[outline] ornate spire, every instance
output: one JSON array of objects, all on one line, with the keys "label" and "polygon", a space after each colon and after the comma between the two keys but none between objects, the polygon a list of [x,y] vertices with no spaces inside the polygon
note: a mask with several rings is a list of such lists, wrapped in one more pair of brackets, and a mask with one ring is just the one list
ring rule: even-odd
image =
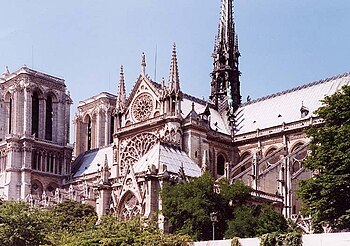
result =
[{"label": "ornate spire", "polygon": [[176,49],[176,45],[174,42],[172,53],[172,58],[170,68],[170,72],[168,85],[168,89],[170,93],[174,92],[177,93],[180,91],[179,74],[178,70],[177,57]]},{"label": "ornate spire", "polygon": [[126,95],[125,84],[124,75],[123,66],[121,66],[120,71],[120,76],[117,95],[116,109],[117,113],[121,112],[124,108],[126,100]]},{"label": "ornate spire", "polygon": [[100,182],[104,184],[109,184],[109,180],[108,180],[110,176],[111,172],[110,174],[109,168],[107,154],[105,154],[105,159],[104,164],[101,170],[101,178]]},{"label": "ornate spire", "polygon": [[146,60],[144,52],[142,54],[141,69],[141,73],[142,75],[146,75]]},{"label": "ornate spire", "polygon": [[214,60],[213,64],[214,66],[213,71],[211,74],[212,78],[211,89],[211,94],[210,98],[220,112],[227,111],[231,122],[233,118],[233,114],[237,109],[241,102],[240,89],[240,83],[239,78],[240,74],[238,66],[239,62],[238,59],[240,55],[238,48],[238,39],[235,30],[235,25],[233,15],[233,0],[222,0],[221,7],[221,14],[218,31],[218,34],[216,38],[213,56]]}]

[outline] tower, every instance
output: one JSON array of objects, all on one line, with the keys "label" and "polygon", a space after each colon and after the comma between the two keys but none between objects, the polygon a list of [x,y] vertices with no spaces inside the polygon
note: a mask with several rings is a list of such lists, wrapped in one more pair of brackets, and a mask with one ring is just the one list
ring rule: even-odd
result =
[{"label": "tower", "polygon": [[0,196],[7,200],[13,200],[26,199],[27,196],[40,197],[44,194],[52,193],[63,184],[63,179],[69,175],[71,170],[70,165],[72,149],[69,143],[70,106],[72,102],[63,79],[59,78],[30,69],[25,66],[11,73],[7,68],[0,82],[1,92],[0,105],[0,122],[1,126],[0,137]]},{"label": "tower", "polygon": [[218,111],[221,113],[227,111],[228,120],[231,124],[233,121],[233,114],[237,109],[241,102],[240,87],[240,83],[239,79],[240,73],[238,66],[240,53],[238,47],[238,39],[235,30],[235,25],[233,15],[233,0],[222,0],[221,9],[221,16],[219,24],[218,33],[215,43],[213,55],[213,70],[211,74],[212,79],[211,86],[211,94],[210,98]]}]

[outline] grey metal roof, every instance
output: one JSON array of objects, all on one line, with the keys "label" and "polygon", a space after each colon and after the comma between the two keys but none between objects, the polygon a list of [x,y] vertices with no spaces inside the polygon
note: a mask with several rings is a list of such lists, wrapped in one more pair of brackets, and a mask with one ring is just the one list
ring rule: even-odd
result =
[{"label": "grey metal roof", "polygon": [[[287,123],[293,122],[313,116],[314,111],[322,105],[321,100],[326,96],[334,94],[337,91],[341,89],[341,87],[350,83],[350,73],[345,73],[333,77],[318,81],[278,93],[255,100],[248,103],[242,104],[236,113],[237,124],[236,131],[237,129],[236,135],[242,134],[255,131],[258,129],[263,129]],[[303,107],[309,109],[309,114],[303,118],[300,109]]]},{"label": "grey metal roof", "polygon": [[[194,103],[194,109],[197,114],[199,114],[203,113],[206,108],[206,102],[196,98],[186,96],[181,103],[182,114],[184,114],[181,116],[185,117],[191,112],[192,108],[192,103]],[[224,118],[219,112],[214,109],[210,107],[209,109],[210,111],[210,125],[211,129],[216,130],[221,133],[225,134],[230,135],[230,132],[226,123],[228,121],[224,119]]]},{"label": "grey metal roof", "polygon": [[168,172],[174,173],[178,173],[182,165],[186,176],[193,177],[197,177],[201,175],[201,169],[185,152],[174,146],[166,143],[159,142],[154,146],[138,161],[134,165],[134,172],[137,173],[147,172],[148,168],[153,165],[159,170],[162,165],[166,165]]},{"label": "grey metal roof", "polygon": [[109,146],[104,148],[93,150],[89,152],[84,153],[82,157],[76,165],[80,168],[74,173],[73,178],[76,178],[83,175],[87,175],[89,174],[96,173],[100,167],[100,166],[104,165],[105,158],[106,154],[107,156],[108,163],[110,168],[111,167],[113,163],[113,150],[112,146]]}]

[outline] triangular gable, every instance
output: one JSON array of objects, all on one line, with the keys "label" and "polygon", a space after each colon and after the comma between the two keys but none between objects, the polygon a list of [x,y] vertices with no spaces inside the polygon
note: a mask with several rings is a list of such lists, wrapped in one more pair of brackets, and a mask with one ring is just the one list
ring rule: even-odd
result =
[{"label": "triangular gable", "polygon": [[160,97],[159,85],[151,80],[145,76],[141,74],[138,79],[136,83],[129,96],[125,105],[125,109],[122,116],[122,126],[125,126],[159,116],[161,113],[161,104],[159,99]]},{"label": "triangular gable", "polygon": [[[136,97],[140,94],[144,92],[147,92],[154,96],[158,99],[160,95],[159,90],[157,87],[158,85],[157,83],[152,81],[144,75],[142,74],[140,74],[126,102],[125,108],[129,108],[130,105]],[[143,89],[142,86],[145,86]]]},{"label": "triangular gable", "polygon": [[123,200],[124,195],[129,192],[132,192],[136,197],[139,203],[143,202],[142,201],[142,197],[136,178],[134,171],[132,166],[128,165],[125,176],[122,183],[122,187],[120,191],[120,193],[118,197],[120,198],[119,203]]}]

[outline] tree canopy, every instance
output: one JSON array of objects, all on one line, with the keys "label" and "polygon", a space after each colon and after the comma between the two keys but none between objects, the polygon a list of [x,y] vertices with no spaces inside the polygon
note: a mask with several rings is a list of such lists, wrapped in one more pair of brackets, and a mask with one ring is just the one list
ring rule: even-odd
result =
[{"label": "tree canopy", "polygon": [[184,245],[191,240],[188,235],[163,235],[157,226],[157,221],[153,219],[146,220],[139,217],[129,221],[120,221],[112,215],[104,216],[96,225],[97,217],[92,206],[69,201],[67,201],[52,208],[43,210],[36,209],[21,202],[2,202],[0,205],[0,246],[25,246],[48,245],[84,246],[89,245],[103,245],[108,246],[125,245],[133,245],[137,246],[146,245]]},{"label": "tree canopy", "polygon": [[218,216],[218,220],[215,224],[216,229],[215,231],[216,239],[224,238],[241,237],[252,237],[260,235],[264,233],[276,231],[283,232],[287,230],[287,223],[283,216],[275,211],[270,206],[254,205],[249,203],[251,188],[245,185],[241,181],[237,181],[230,185],[225,179],[221,180],[219,185],[220,189],[219,193],[214,192],[214,187],[215,183],[210,174],[206,173],[200,177],[193,179],[188,182],[174,185],[168,184],[164,185],[161,193],[163,208],[162,212],[168,220],[172,231],[178,233],[185,233],[190,235],[193,240],[212,240],[212,223],[210,219],[210,213],[217,212]]},{"label": "tree canopy", "polygon": [[344,86],[341,90],[323,100],[323,104],[315,113],[325,121],[321,126],[314,126],[307,130],[307,135],[311,138],[310,147],[311,155],[308,156],[304,162],[305,167],[313,171],[313,177],[307,180],[300,182],[300,186],[298,193],[304,204],[304,213],[311,214],[313,224],[316,230],[320,230],[321,227],[328,225],[337,230],[346,229],[350,229],[350,86]]}]

